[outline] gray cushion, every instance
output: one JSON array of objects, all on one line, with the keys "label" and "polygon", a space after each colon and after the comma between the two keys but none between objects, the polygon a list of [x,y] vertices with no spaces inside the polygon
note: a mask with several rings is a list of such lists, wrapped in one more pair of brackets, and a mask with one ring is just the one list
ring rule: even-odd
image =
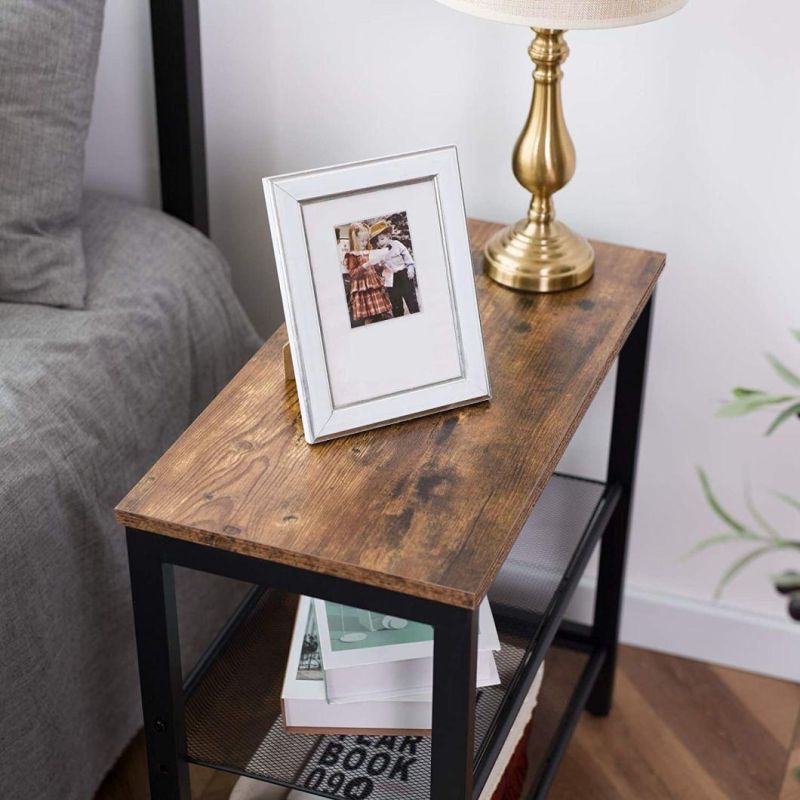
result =
[{"label": "gray cushion", "polygon": [[[124,531],[114,520],[113,507],[258,347],[258,340],[231,289],[225,260],[205,237],[165,214],[87,192],[81,217],[90,283],[85,310],[66,310],[37,305],[0,303],[0,720],[0,799],[5,800],[89,800],[106,771],[141,724]],[[219,579],[196,573],[181,575],[182,645],[186,646],[186,666],[236,602],[238,591]]]},{"label": "gray cushion", "polygon": [[1,0],[0,5],[0,195],[0,300],[79,308],[83,308],[87,282],[81,234],[77,221],[81,203],[85,141],[89,124],[103,17],[104,0]]}]

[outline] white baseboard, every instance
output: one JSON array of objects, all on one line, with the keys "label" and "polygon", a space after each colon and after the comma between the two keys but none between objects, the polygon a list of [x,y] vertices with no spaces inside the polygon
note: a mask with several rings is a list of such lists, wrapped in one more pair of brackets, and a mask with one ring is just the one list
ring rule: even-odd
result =
[{"label": "white baseboard", "polygon": [[[621,642],[635,646],[797,682],[800,681],[800,622],[794,623],[787,617],[786,621],[725,607],[711,601],[699,601],[647,590],[629,585],[626,590],[621,633]],[[570,620],[590,623],[594,599],[594,578],[584,578],[578,586],[567,615]]]}]

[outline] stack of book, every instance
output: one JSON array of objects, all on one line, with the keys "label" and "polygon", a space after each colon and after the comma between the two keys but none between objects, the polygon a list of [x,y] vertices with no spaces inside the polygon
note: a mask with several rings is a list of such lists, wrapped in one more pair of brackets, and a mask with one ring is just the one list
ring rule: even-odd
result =
[{"label": "stack of book", "polygon": [[[392,735],[332,735],[309,738],[307,759],[292,781],[303,789],[290,789],[245,777],[239,778],[229,800],[312,800],[320,796],[340,798],[391,798],[395,800],[428,800],[431,763],[431,738],[396,734]],[[542,665],[521,707],[480,796],[480,800],[521,800],[528,772],[527,747],[533,724],[533,717],[543,677]],[[246,770],[254,774],[263,773],[265,757],[279,761],[293,736],[285,736],[280,723],[276,722]],[[491,687],[479,695],[476,710],[476,722],[487,724],[497,705],[489,696],[502,690]],[[524,652],[512,645],[506,645],[511,651],[518,650],[512,657],[521,658]]]},{"label": "stack of book", "polygon": [[[384,734],[398,733],[428,735],[431,730],[433,666],[433,629],[428,625],[307,597],[300,598],[281,698],[285,729],[291,733]],[[493,653],[500,650],[500,642],[488,602],[484,600],[479,613],[477,688],[498,685],[500,681]]]},{"label": "stack of book", "polygon": [[[250,759],[229,800],[312,800],[316,797],[409,800],[430,800],[432,741],[428,733],[431,725],[433,633],[429,628],[407,621],[301,597],[292,632],[276,644],[276,653],[290,651],[281,694],[282,715],[277,713],[278,693],[276,685],[274,717],[270,709],[260,709],[265,719],[273,720]],[[527,747],[543,671],[542,666],[527,693],[480,796],[480,800],[519,800],[528,774]],[[489,607],[484,604],[479,615],[480,667],[477,682],[486,686],[477,693],[475,712],[476,730],[486,731],[493,721],[504,695],[493,656],[501,647]],[[507,684],[525,657],[524,642],[504,641],[503,656],[497,659],[503,684]],[[258,658],[269,658],[269,648],[264,648]]]}]

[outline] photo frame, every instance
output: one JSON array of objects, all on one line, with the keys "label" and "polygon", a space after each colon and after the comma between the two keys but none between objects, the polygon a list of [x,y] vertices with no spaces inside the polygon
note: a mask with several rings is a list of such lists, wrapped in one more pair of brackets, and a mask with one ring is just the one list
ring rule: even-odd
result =
[{"label": "photo frame", "polygon": [[491,398],[490,393],[456,149],[452,146],[263,179],[265,195],[305,437],[311,444]]}]

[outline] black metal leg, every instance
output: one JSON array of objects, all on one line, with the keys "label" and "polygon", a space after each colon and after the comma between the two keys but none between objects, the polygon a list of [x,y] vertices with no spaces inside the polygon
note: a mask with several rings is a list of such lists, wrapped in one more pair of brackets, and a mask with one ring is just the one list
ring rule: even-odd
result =
[{"label": "black metal leg", "polygon": [[595,639],[607,648],[607,656],[587,703],[587,710],[596,715],[603,716],[609,713],[612,701],[625,573],[628,534],[635,479],[653,303],[652,297],[641,314],[620,354],[617,374],[608,473],[608,484],[618,484],[622,489],[622,495],[603,537],[598,576],[593,629]]},{"label": "black metal leg", "polygon": [[453,622],[435,626],[434,639],[433,725],[431,777],[431,798],[438,800],[469,800],[472,796],[473,773],[475,691],[477,656],[478,612],[459,611],[454,613]]},{"label": "black metal leg", "polygon": [[190,800],[188,765],[185,757],[186,743],[183,693],[174,584],[173,566],[162,561],[157,551],[159,537],[128,528],[127,540],[144,722],[147,750],[150,792],[151,800]]}]

